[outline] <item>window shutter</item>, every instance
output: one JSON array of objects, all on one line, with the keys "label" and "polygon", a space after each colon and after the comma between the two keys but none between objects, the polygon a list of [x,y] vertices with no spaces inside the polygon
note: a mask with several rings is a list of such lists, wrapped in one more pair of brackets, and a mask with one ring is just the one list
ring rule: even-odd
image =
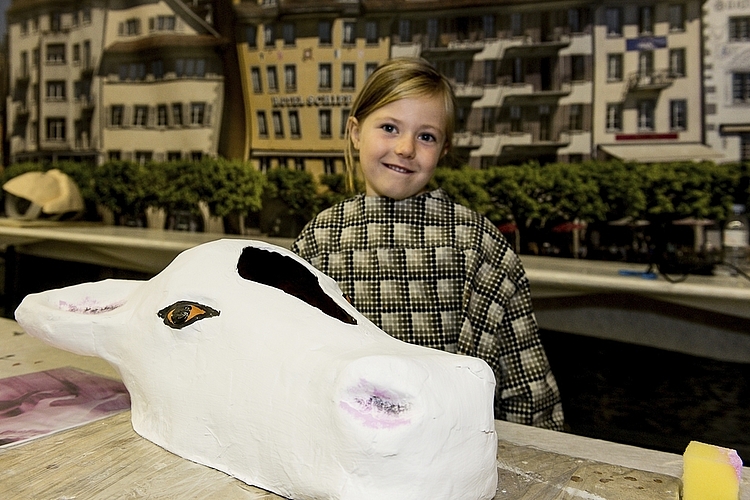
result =
[{"label": "window shutter", "polygon": [[206,108],[205,112],[204,123],[205,126],[210,126],[212,122],[212,108],[213,108],[211,104],[206,104]]}]

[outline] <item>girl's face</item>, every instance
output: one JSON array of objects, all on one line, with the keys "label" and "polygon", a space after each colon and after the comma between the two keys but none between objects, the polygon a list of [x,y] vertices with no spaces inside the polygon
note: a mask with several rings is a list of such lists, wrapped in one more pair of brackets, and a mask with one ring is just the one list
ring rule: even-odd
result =
[{"label": "girl's face", "polygon": [[380,196],[401,200],[423,192],[434,172],[439,159],[448,151],[445,142],[445,127],[447,120],[444,102],[440,96],[426,96],[404,98],[377,109],[360,122],[352,117],[350,124],[350,135],[353,147],[359,151],[359,158],[365,179],[367,196]]}]

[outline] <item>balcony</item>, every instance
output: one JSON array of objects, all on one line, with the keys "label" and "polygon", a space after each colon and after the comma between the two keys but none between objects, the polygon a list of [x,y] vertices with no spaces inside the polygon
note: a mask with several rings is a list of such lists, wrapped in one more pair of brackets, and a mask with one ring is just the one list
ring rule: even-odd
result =
[{"label": "balcony", "polygon": [[79,114],[92,113],[95,108],[96,104],[96,100],[94,94],[88,94],[76,97],[75,103],[76,109]]},{"label": "balcony", "polygon": [[482,137],[480,134],[468,131],[463,132],[458,132],[454,134],[453,139],[453,147],[460,148],[477,148],[481,146],[482,142]]},{"label": "balcony", "polygon": [[17,119],[27,118],[30,113],[29,107],[27,103],[23,102],[16,102],[15,105],[15,114]]},{"label": "balcony", "polygon": [[627,82],[627,92],[652,91],[659,91],[665,89],[673,84],[674,78],[668,70],[662,70],[660,71],[652,72],[648,73],[644,72],[639,72],[629,75]]},{"label": "balcony", "polygon": [[485,42],[482,40],[450,40],[444,43],[438,42],[430,42],[422,47],[422,54],[426,56],[453,55],[472,55],[483,50],[485,46]]},{"label": "balcony", "polygon": [[541,104],[553,104],[563,97],[570,95],[572,87],[570,83],[562,83],[559,88],[555,89],[539,90],[533,90],[529,92],[510,93],[506,95],[504,100],[503,105]]},{"label": "balcony", "polygon": [[569,46],[571,42],[571,37],[567,34],[559,34],[548,40],[544,40],[536,39],[530,36],[526,36],[522,38],[520,43],[509,46],[505,49],[505,57],[540,57],[552,55]]},{"label": "balcony", "polygon": [[477,99],[482,97],[484,93],[484,89],[482,86],[469,84],[456,84],[454,87],[454,91],[457,98]]}]

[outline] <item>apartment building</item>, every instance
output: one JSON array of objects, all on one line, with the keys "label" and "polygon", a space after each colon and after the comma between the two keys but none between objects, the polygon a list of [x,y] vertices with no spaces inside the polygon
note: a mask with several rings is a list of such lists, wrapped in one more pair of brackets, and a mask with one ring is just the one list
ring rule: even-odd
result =
[{"label": "apartment building", "polygon": [[236,1],[234,7],[241,38],[238,51],[239,65],[244,91],[246,141],[244,148],[249,159],[262,171],[279,166],[309,171],[315,174],[343,172],[344,131],[352,101],[370,72],[389,57],[389,24],[387,19],[371,15],[364,9],[361,1],[330,0],[262,1]]},{"label": "apartment building", "polygon": [[607,2],[594,9],[594,43],[595,57],[593,134],[595,154],[600,158],[614,157],[627,161],[658,162],[692,160],[717,160],[723,155],[704,145],[703,119],[702,30],[702,0],[669,1]]},{"label": "apartment building", "polygon": [[224,93],[224,70],[220,56],[221,47],[227,43],[214,29],[179,0],[140,0],[124,2],[112,2],[108,8],[103,41],[103,56],[99,71],[101,78],[101,103],[103,118],[101,150],[106,159],[129,159],[142,162],[187,159],[200,160],[203,156],[217,157]]},{"label": "apartment building", "polygon": [[704,18],[705,124],[706,142],[714,149],[724,154],[723,161],[750,161],[750,0],[715,0],[704,4]]},{"label": "apartment building", "polygon": [[99,123],[96,67],[101,57],[101,43],[105,12],[104,3],[100,1],[75,1],[59,2],[38,0],[34,1],[14,0],[7,11],[9,94],[7,98],[7,122],[6,139],[9,144],[9,162],[30,161],[51,161],[69,159],[92,162],[96,161],[101,143]]},{"label": "apartment building", "polygon": [[53,161],[67,159],[96,163],[117,158],[143,161],[216,156],[219,141],[223,95],[224,69],[218,54],[226,41],[206,22],[179,0],[14,0],[7,12],[11,87],[8,103],[8,138],[10,145],[10,161]]}]

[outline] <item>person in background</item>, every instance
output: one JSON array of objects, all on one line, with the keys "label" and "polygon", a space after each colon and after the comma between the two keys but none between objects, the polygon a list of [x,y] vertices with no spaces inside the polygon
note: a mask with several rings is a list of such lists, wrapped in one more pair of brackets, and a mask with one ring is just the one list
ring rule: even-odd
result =
[{"label": "person in background", "polygon": [[403,341],[450,352],[479,357],[491,366],[496,376],[495,418],[558,430],[563,429],[563,413],[559,391],[541,342],[532,308],[529,284],[520,260],[491,222],[476,212],[453,202],[442,189],[427,190],[439,161],[449,152],[454,130],[455,97],[449,82],[423,59],[401,58],[388,61],[374,71],[353,103],[347,128],[346,168],[353,186],[356,151],[367,191],[324,210],[306,225],[292,246],[293,251],[338,282],[355,307],[387,333]]}]

